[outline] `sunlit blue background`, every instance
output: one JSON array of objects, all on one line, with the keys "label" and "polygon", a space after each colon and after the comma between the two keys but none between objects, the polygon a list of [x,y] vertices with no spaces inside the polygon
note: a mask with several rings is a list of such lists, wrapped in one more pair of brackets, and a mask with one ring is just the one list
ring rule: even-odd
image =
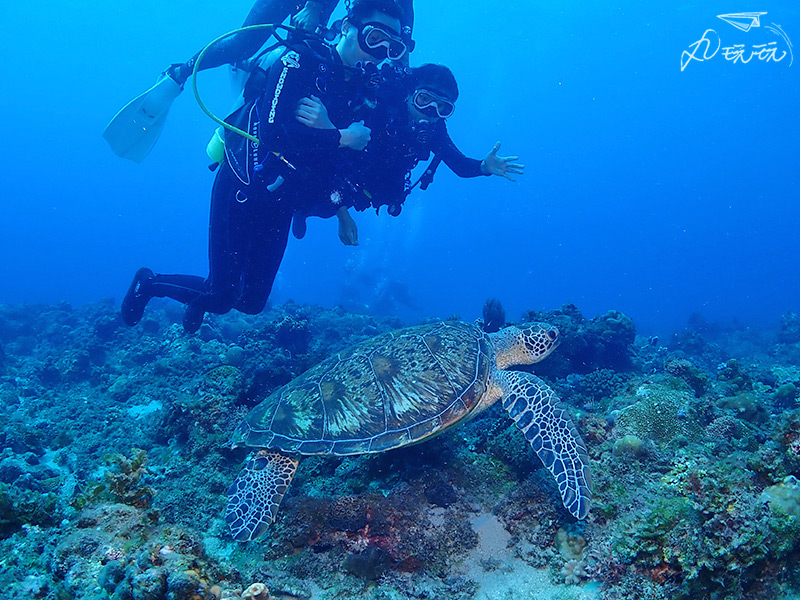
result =
[{"label": "sunlit blue background", "polygon": [[[339,242],[334,221],[311,221],[306,239],[291,241],[272,298],[325,304],[369,304],[373,310],[398,311],[406,318],[459,315],[475,319],[488,296],[500,298],[512,319],[528,308],[554,308],[573,301],[589,316],[617,308],[631,315],[642,332],[667,332],[683,325],[694,311],[716,321],[775,322],[784,311],[800,311],[798,116],[800,62],[729,64],[720,56],[680,71],[680,53],[712,27],[727,45],[780,41],[762,28],[744,34],[715,17],[722,12],[767,11],[761,24],[778,23],[796,45],[800,42],[800,17],[796,2],[696,2],[668,8],[645,2],[460,2],[429,0],[417,2],[414,63],[441,62],[453,68],[462,93],[449,127],[454,141],[469,155],[480,158],[500,139],[503,153],[519,154],[528,171],[514,184],[495,177],[461,181],[442,167],[428,192],[415,192],[399,218],[358,213],[361,247],[348,249]],[[168,63],[185,60],[212,38],[239,25],[250,8],[250,1],[173,0],[40,2],[0,4],[2,150],[3,179],[0,229],[0,302],[88,302],[107,297],[121,298],[136,267],[147,265],[157,271],[207,274],[206,247],[208,202],[213,176],[206,168],[205,144],[215,128],[186,91],[175,103],[161,141],[141,165],[116,158],[100,136],[107,121],[124,103],[148,87]],[[201,76],[204,99],[223,115],[234,98],[225,68]],[[400,297],[397,307],[386,301],[385,289]]]}]

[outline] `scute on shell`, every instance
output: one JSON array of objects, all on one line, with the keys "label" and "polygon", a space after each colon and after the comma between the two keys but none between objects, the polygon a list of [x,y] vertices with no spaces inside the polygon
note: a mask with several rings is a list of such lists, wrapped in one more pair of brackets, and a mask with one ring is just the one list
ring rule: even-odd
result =
[{"label": "scute on shell", "polygon": [[304,454],[352,454],[383,451],[427,438],[467,416],[485,392],[491,365],[491,345],[486,335],[477,326],[456,322],[443,322],[390,332],[349,348],[327,359],[269,396],[250,413],[234,434],[233,444],[272,448]]}]

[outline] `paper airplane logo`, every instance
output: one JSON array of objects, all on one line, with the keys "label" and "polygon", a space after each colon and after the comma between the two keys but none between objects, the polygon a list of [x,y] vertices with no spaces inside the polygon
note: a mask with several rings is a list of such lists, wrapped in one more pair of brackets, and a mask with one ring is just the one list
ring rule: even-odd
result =
[{"label": "paper airplane logo", "polygon": [[745,12],[743,13],[736,13],[716,15],[721,19],[740,30],[747,32],[753,27],[760,27],[760,16],[768,13],[764,12]]}]

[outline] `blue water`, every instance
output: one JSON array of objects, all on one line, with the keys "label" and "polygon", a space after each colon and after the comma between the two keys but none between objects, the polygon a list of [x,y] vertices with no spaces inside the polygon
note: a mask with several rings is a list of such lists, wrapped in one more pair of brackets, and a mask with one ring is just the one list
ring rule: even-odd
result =
[{"label": "blue water", "polygon": [[[291,241],[272,297],[275,302],[289,298],[328,305],[348,301],[412,318],[430,315],[476,318],[486,297],[500,297],[512,319],[528,308],[554,308],[571,301],[589,316],[614,308],[628,313],[642,332],[671,332],[697,311],[712,320],[769,323],[787,311],[800,311],[800,281],[797,275],[800,172],[798,165],[800,74],[800,13],[795,2],[693,2],[667,7],[645,2],[460,2],[429,0],[416,3],[416,49],[411,63],[440,62],[452,67],[462,92],[449,126],[452,138],[469,155],[480,158],[500,139],[503,153],[518,154],[528,171],[514,184],[495,177],[461,181],[442,167],[428,192],[415,192],[399,218],[359,213],[360,248],[341,246],[334,222],[311,221],[306,239]],[[215,128],[186,92],[175,103],[164,134],[152,154],[140,166],[114,156],[100,136],[107,120],[128,100],[148,87],[167,64],[186,59],[211,38],[239,25],[249,9],[249,1],[81,2],[2,3],[0,10],[2,49],[0,111],[4,116],[2,158],[4,169],[0,239],[0,302],[89,302],[105,297],[121,298],[136,267],[205,275],[208,202],[213,175],[206,169],[205,144]],[[721,56],[680,69],[680,55],[710,27],[718,31],[724,45],[780,41],[764,28],[778,23],[794,44],[796,62],[732,64]],[[200,79],[205,99],[218,113],[225,113],[233,98],[227,73],[221,69]],[[765,11],[761,28],[744,33],[716,18],[717,13]],[[385,288],[399,301],[394,306],[379,297]]]}]

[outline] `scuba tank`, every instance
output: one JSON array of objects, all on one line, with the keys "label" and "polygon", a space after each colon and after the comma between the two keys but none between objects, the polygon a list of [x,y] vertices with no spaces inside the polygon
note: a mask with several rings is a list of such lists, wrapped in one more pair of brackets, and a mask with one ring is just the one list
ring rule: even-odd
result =
[{"label": "scuba tank", "polygon": [[222,127],[218,127],[211,138],[206,147],[206,153],[211,161],[209,168],[211,171],[215,170],[224,159],[225,155],[225,145]]}]

